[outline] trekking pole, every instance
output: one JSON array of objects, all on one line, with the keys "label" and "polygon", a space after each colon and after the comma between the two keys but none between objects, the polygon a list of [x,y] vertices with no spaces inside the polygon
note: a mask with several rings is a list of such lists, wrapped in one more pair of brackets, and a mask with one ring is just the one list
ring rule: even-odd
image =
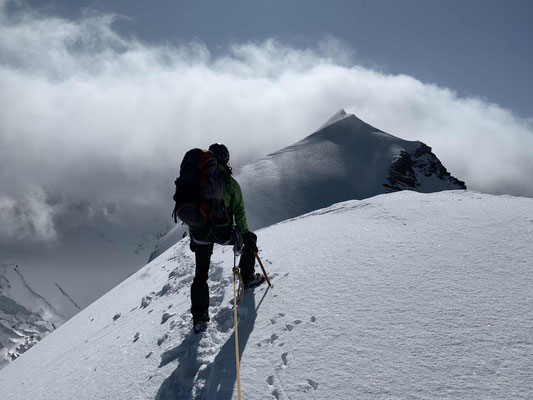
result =
[{"label": "trekking pole", "polygon": [[266,271],[260,258],[259,257],[257,252],[254,252],[255,256],[259,263],[261,267],[263,273],[267,282],[269,287],[273,286],[272,285],[267,275]]},{"label": "trekking pole", "polygon": [[236,252],[234,248],[234,262],[233,273],[234,303],[234,315],[235,337],[235,344],[236,366],[237,383],[238,391],[238,400],[241,400],[240,370],[239,356],[238,337],[238,332],[237,309],[237,297],[236,280],[239,275],[240,277],[240,273],[236,265]]}]

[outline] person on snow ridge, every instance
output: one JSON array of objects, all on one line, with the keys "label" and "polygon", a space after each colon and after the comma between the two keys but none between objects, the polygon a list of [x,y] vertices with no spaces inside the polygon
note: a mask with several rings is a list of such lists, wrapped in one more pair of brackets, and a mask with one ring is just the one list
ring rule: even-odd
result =
[{"label": "person on snow ridge", "polygon": [[257,236],[248,229],[243,199],[241,189],[238,183],[232,176],[232,170],[229,164],[230,155],[226,146],[219,143],[211,144],[209,149],[217,159],[219,170],[223,173],[225,182],[225,190],[223,200],[229,214],[229,221],[214,226],[190,227],[190,248],[195,254],[196,267],[195,276],[191,288],[191,310],[195,332],[204,329],[210,317],[208,311],[209,303],[208,272],[214,243],[223,244],[234,244],[233,222],[244,243],[239,263],[239,267],[245,289],[257,286],[264,281],[264,277],[259,274],[254,273],[255,261],[255,252],[257,252]]}]

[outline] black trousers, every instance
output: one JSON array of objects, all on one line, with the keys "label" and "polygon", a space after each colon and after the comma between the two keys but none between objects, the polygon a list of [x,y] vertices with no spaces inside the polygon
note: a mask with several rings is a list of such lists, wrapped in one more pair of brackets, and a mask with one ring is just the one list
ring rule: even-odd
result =
[{"label": "black trousers", "polygon": [[[213,249],[213,243],[209,244],[202,244],[192,243],[191,248],[195,253],[196,268],[195,275],[191,288],[191,311],[194,321],[209,321],[208,311],[209,303],[209,288],[207,283],[211,257]],[[255,256],[251,248],[244,246],[239,262],[239,267],[244,283],[250,280],[254,277]]]}]

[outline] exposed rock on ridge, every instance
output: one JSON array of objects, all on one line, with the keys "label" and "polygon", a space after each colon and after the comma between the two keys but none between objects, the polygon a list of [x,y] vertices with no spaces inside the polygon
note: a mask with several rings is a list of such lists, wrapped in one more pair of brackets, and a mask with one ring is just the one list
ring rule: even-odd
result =
[{"label": "exposed rock on ridge", "polygon": [[395,161],[392,164],[389,170],[387,182],[382,185],[391,191],[410,190],[419,191],[422,185],[420,181],[417,177],[420,176],[428,177],[435,176],[444,183],[448,183],[454,187],[461,189],[467,188],[464,182],[456,178],[451,175],[432,151],[432,148],[421,142],[419,147],[412,153],[402,150]]}]

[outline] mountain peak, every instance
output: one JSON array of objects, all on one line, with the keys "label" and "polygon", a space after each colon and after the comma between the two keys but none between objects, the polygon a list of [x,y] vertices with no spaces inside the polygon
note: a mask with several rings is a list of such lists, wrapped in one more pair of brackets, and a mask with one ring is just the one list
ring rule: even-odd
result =
[{"label": "mountain peak", "polygon": [[323,124],[319,129],[320,130],[341,120],[355,115],[351,114],[347,114],[345,110],[341,109],[338,111]]},{"label": "mountain peak", "polygon": [[[418,141],[408,141],[383,132],[353,115],[341,110],[328,120],[322,128],[301,140],[242,168],[237,175],[237,179],[246,194],[247,220],[252,229],[267,226],[342,201],[367,198],[383,193],[402,190],[412,190],[424,192],[465,189],[465,184],[451,176],[429,147]],[[269,198],[269,203],[277,205],[269,208],[265,207],[264,198]]]}]

